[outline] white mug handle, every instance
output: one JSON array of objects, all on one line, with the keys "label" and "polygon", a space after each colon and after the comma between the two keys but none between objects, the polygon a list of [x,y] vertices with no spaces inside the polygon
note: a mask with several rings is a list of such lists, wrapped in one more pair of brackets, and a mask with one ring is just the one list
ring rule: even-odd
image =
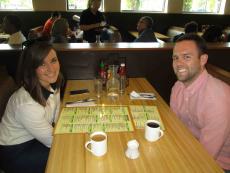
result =
[{"label": "white mug handle", "polygon": [[159,139],[164,135],[164,131],[162,130],[160,130],[160,137],[157,139]]},{"label": "white mug handle", "polygon": [[88,148],[88,145],[92,143],[91,141],[87,141],[85,144],[85,148],[89,151],[91,152],[93,151]]}]

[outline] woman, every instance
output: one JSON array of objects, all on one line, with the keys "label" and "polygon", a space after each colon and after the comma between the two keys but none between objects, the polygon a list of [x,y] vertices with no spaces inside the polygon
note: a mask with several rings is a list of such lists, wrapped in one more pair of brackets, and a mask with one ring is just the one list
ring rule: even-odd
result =
[{"label": "woman", "polygon": [[88,3],[88,9],[84,10],[81,15],[80,20],[80,29],[84,31],[83,35],[83,39],[89,42],[90,43],[94,43],[96,40],[96,35],[99,35],[100,33],[101,27],[105,26],[106,24],[105,19],[102,13],[99,11],[97,10],[99,9],[101,4],[101,0],[89,0]]},{"label": "woman", "polygon": [[26,39],[21,31],[21,25],[22,27],[21,20],[15,15],[9,15],[5,16],[3,20],[3,24],[2,26],[5,33],[10,35],[9,39],[5,42],[8,44],[19,44],[19,46],[22,42],[26,41]]},{"label": "woman", "polygon": [[40,173],[44,172],[52,140],[53,125],[57,120],[59,112],[60,102],[60,88],[62,81],[59,62],[55,51],[49,43],[36,42],[24,48],[19,65],[19,72],[18,81],[20,88],[10,97],[0,125],[0,166],[6,173],[23,172],[31,173],[33,172]]},{"label": "woman", "polygon": [[51,43],[66,43],[77,42],[77,40],[74,34],[75,33],[71,31],[69,27],[68,21],[64,18],[59,18],[61,19],[57,19],[54,23],[52,27],[51,34]]},{"label": "woman", "polygon": [[54,43],[68,43],[69,41],[67,35],[68,37],[69,26],[68,21],[64,18],[59,18],[61,19],[57,19],[54,23],[51,30],[51,42]]},{"label": "woman", "polygon": [[42,35],[44,39],[49,40],[51,36],[52,35],[50,35],[53,24],[56,20],[61,18],[61,13],[57,11],[53,11],[55,12],[52,12],[51,17],[48,19],[47,20],[44,25],[43,28]]}]

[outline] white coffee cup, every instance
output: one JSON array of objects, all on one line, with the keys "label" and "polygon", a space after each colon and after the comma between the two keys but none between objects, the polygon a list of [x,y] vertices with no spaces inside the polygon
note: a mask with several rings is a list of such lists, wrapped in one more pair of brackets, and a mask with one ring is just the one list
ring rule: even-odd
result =
[{"label": "white coffee cup", "polygon": [[[102,155],[106,154],[107,150],[107,137],[106,133],[98,131],[99,132],[95,132],[90,135],[90,140],[85,143],[85,148],[89,151],[96,156],[104,156]],[[89,148],[88,146],[90,145],[91,147]]]},{"label": "white coffee cup", "polygon": [[155,120],[147,120],[145,124],[145,136],[146,140],[150,141],[151,142],[158,140],[163,134],[163,132],[160,128],[160,122]]}]

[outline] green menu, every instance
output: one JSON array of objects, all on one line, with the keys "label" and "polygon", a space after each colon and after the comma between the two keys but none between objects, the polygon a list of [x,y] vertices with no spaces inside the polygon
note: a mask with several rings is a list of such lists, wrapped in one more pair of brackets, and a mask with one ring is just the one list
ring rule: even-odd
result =
[{"label": "green menu", "polygon": [[116,132],[127,131],[133,131],[133,125],[132,125],[129,113],[128,108],[127,106],[91,106],[89,107],[79,107],[67,108],[63,108],[55,130],[54,134],[71,133],[81,133],[88,132],[90,133],[94,131]]},{"label": "green menu", "polygon": [[134,123],[134,124],[137,129],[144,128],[146,120],[156,120],[160,122],[161,129],[163,130],[165,129],[162,121],[160,115],[156,106],[148,106],[142,105],[138,106],[134,105],[132,105],[131,104],[130,109]]}]

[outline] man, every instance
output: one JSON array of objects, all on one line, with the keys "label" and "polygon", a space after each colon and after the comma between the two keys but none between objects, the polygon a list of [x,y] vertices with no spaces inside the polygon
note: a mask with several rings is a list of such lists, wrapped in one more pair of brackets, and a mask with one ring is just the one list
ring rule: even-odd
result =
[{"label": "man", "polygon": [[153,26],[153,22],[152,18],[148,16],[145,16],[141,18],[138,22],[137,26],[137,30],[139,34],[138,38],[135,39],[134,42],[157,42],[157,40],[154,34],[154,32],[152,28]]},{"label": "man", "polygon": [[208,58],[206,46],[205,42],[202,38],[195,34],[186,34],[177,40],[173,52],[173,68],[178,80],[175,84],[172,89],[170,104],[171,108],[189,129],[192,133],[201,143],[214,158],[221,167],[227,171],[230,170],[230,86],[208,74],[205,68]]},{"label": "man", "polygon": [[106,24],[104,15],[99,11],[102,1],[103,0],[89,0],[88,3],[88,7],[87,9],[82,11],[80,19],[80,29],[83,30],[83,40],[85,40],[90,43],[92,43],[96,42],[96,36],[101,34],[103,28]]},{"label": "man", "polygon": [[21,22],[19,18],[15,15],[8,15],[4,17],[3,22],[3,29],[5,32],[6,33],[10,35],[10,36],[7,42],[5,43],[12,44],[20,44],[25,41],[26,41],[26,39],[22,33],[21,30]]},{"label": "man", "polygon": [[[197,22],[193,21],[186,23],[184,27],[185,27],[184,32],[185,30],[185,34],[192,33],[197,34],[198,30],[198,26]],[[184,35],[184,33],[180,33],[182,34],[177,35],[173,38],[173,42],[174,42],[179,38]]]}]

